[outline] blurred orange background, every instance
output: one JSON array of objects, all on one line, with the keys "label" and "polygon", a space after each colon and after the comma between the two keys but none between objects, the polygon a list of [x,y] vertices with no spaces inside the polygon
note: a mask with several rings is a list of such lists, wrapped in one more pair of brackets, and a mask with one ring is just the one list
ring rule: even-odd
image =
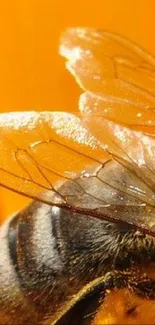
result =
[{"label": "blurred orange background", "polygon": [[[73,79],[65,69],[64,65],[64,61],[58,54],[58,47],[59,37],[64,28],[71,26],[84,26],[101,28],[117,32],[132,39],[155,54],[155,43],[154,39],[155,25],[154,15],[155,11],[155,0],[97,0],[93,1],[87,0],[24,0],[7,0],[0,2],[0,11],[1,15],[0,24],[0,110],[1,112],[21,110],[56,110],[75,111],[77,108],[77,98],[80,92]],[[25,205],[28,200],[6,190],[0,189],[0,218],[1,220],[9,214],[19,209]]]}]

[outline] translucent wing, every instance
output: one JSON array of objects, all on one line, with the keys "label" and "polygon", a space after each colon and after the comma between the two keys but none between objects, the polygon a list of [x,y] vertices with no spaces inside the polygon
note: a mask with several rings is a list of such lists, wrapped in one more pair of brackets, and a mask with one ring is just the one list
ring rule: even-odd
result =
[{"label": "translucent wing", "polygon": [[45,201],[53,204],[54,200],[60,203],[67,203],[65,198],[55,189],[54,184],[59,180],[59,185],[66,181],[71,181],[76,178],[77,173],[86,169],[93,165],[99,165],[107,158],[107,154],[98,148],[96,139],[83,127],[79,118],[71,114],[55,112],[45,112],[41,113],[33,112],[28,112],[20,113],[16,113],[0,114],[0,184],[5,187],[33,198],[42,198],[42,191],[46,191],[46,197]]},{"label": "translucent wing", "polygon": [[[29,112],[25,113],[0,114],[0,185],[32,198],[40,200],[45,203],[52,205],[60,206],[80,213],[87,214],[100,218],[131,224],[137,228],[141,228],[149,233],[154,231],[154,193],[151,188],[136,175],[112,158],[101,148],[98,141],[83,127],[80,119],[73,115],[65,113],[58,113],[44,112],[42,113]],[[146,221],[146,212],[147,214],[147,224]]]},{"label": "translucent wing", "polygon": [[94,30],[87,28],[76,28],[67,30],[62,36],[60,48],[60,53],[68,59],[67,67],[75,77],[77,81],[86,92],[80,97],[80,108],[82,112],[102,114],[102,116],[115,122],[124,124],[136,129],[144,127],[145,131],[151,130],[154,134],[155,116],[155,97],[155,58],[133,43],[119,36],[112,33]]},{"label": "translucent wing", "polygon": [[[136,46],[112,34],[95,32],[91,30],[70,30],[64,35],[61,48],[61,52],[69,59],[68,65],[86,91],[82,96],[80,102],[80,108],[82,112],[82,120],[76,116],[66,113],[36,112],[0,114],[0,184],[22,194],[49,204],[63,207],[80,213],[92,215],[99,218],[131,224],[137,228],[143,229],[147,233],[155,235],[155,227],[154,212],[155,208],[153,148],[154,144],[153,125],[154,111],[153,107],[154,97],[145,85],[142,90],[139,84],[129,85],[127,80],[119,83],[119,78],[113,74],[109,64],[110,56],[117,57],[118,65],[123,66],[141,63],[141,70],[149,78],[149,71],[153,80],[154,70],[154,59]],[[141,126],[138,122],[137,109],[141,113],[146,112],[144,123],[151,112],[151,130],[149,121]],[[131,109],[131,117],[128,121],[130,125],[123,121],[123,117],[126,107]],[[109,113],[104,112],[103,101],[109,108]],[[106,53],[106,58],[103,63],[101,52]],[[122,102],[122,112],[119,116],[119,107]],[[138,78],[136,82],[140,82],[142,78]]]},{"label": "translucent wing", "polygon": [[[67,67],[75,77],[77,81],[85,92],[81,96],[79,102],[79,107],[82,114],[82,119],[84,124],[95,137],[99,143],[99,147],[108,152],[112,156],[114,170],[109,173],[108,183],[111,187],[115,186],[126,193],[131,194],[143,203],[143,207],[138,207],[139,203],[130,199],[128,207],[123,195],[121,195],[122,204],[115,204],[112,209],[111,198],[107,200],[111,206],[107,208],[106,214],[110,212],[113,216],[119,214],[121,220],[127,219],[143,226],[145,225],[148,229],[154,228],[154,212],[155,198],[154,194],[155,188],[155,157],[154,153],[155,141],[155,58],[135,44],[113,33],[98,31],[86,28],[77,28],[67,30],[62,36],[60,48],[60,53],[67,58]],[[107,179],[107,173],[104,168],[103,180]],[[111,193],[113,197],[118,198],[118,194]]]}]

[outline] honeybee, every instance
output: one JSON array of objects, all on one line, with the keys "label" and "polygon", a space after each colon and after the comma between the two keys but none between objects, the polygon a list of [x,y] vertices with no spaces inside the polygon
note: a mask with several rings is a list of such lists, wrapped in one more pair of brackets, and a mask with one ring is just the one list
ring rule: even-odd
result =
[{"label": "honeybee", "polygon": [[[115,324],[122,309],[113,307],[109,314],[108,297],[117,304],[120,298],[124,318],[118,321],[132,324],[139,323],[154,323],[155,273],[154,269],[155,255],[155,152],[155,58],[137,45],[113,33],[87,28],[73,28],[65,31],[60,40],[60,52],[67,60],[67,67],[83,90],[79,100],[80,115],[60,112],[31,112],[0,114],[0,185],[31,198],[32,202],[28,207],[14,215],[0,227],[0,324],[35,324],[68,325],[79,324],[84,325]],[[150,319],[146,318],[146,306],[151,313]],[[120,291],[120,296],[114,297]]]}]

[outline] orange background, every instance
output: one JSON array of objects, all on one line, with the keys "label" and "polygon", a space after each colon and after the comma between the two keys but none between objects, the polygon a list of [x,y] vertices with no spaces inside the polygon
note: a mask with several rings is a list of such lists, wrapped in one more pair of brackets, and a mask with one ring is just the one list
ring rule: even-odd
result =
[{"label": "orange background", "polygon": [[[0,112],[15,110],[61,110],[74,111],[77,107],[77,97],[80,92],[73,79],[67,72],[64,67],[64,60],[58,56],[58,42],[61,31],[65,28],[71,26],[82,26],[97,27],[117,32],[132,39],[155,54],[155,43],[154,39],[155,25],[154,15],[155,15],[155,0],[97,0],[93,1],[87,0],[13,0],[5,0],[0,3],[0,79]],[[22,207],[27,200],[10,192],[0,189],[0,217],[2,218]]]}]

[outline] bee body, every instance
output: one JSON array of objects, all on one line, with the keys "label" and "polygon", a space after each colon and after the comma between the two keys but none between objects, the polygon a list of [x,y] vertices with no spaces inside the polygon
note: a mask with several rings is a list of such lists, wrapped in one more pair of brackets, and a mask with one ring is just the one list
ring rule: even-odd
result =
[{"label": "bee body", "polygon": [[151,237],[138,235],[131,229],[122,228],[121,226],[88,216],[69,212],[63,209],[36,202],[33,202],[30,206],[23,211],[18,213],[14,216],[1,227],[1,253],[0,264],[1,276],[0,301],[3,324],[11,324],[43,323],[45,318],[54,321],[55,314],[62,308],[63,304],[77,294],[79,290],[95,278],[102,276],[112,270],[121,270],[126,269],[137,263],[142,263],[152,256],[152,261],[154,257],[154,242]]},{"label": "bee body", "polygon": [[[129,295],[134,292],[134,301],[138,301],[139,296],[152,300],[155,298],[154,264],[155,260],[155,164],[154,154],[155,142],[155,58],[137,45],[114,33],[86,28],[72,28],[65,31],[61,38],[60,53],[68,60],[66,65],[84,91],[79,100],[79,107],[81,115],[58,112],[32,112],[0,114],[0,186],[10,189],[33,200],[29,206],[9,219],[0,229],[0,324],[7,325],[67,325],[99,325],[107,322],[105,316],[100,322],[95,314],[110,289],[123,289],[122,298],[129,290]],[[148,319],[143,314],[143,303],[139,312],[136,305],[130,304],[124,307],[125,313],[131,319],[135,315],[140,315],[140,324]],[[109,323],[116,323],[112,316],[112,309]],[[100,315],[105,314],[100,307]],[[123,317],[122,324],[127,323]]]},{"label": "bee body", "polygon": [[[77,215],[74,219],[64,211],[60,211],[61,209],[38,203],[32,203],[32,205],[9,220],[5,225],[1,227],[1,274],[2,284],[0,290],[0,303],[3,314],[10,315],[6,324],[10,324],[10,317],[12,320],[15,314],[15,323],[24,324],[33,319],[33,325],[36,320],[41,320],[49,311],[51,314],[51,303],[52,305],[52,313],[66,300],[73,295],[84,285],[96,275],[102,273],[103,267],[102,232],[105,230],[100,230],[101,221],[96,222],[91,218],[85,216]],[[100,243],[99,245],[99,234],[100,232]],[[6,309],[9,304],[9,311]],[[88,223],[84,223],[87,218]]]}]

